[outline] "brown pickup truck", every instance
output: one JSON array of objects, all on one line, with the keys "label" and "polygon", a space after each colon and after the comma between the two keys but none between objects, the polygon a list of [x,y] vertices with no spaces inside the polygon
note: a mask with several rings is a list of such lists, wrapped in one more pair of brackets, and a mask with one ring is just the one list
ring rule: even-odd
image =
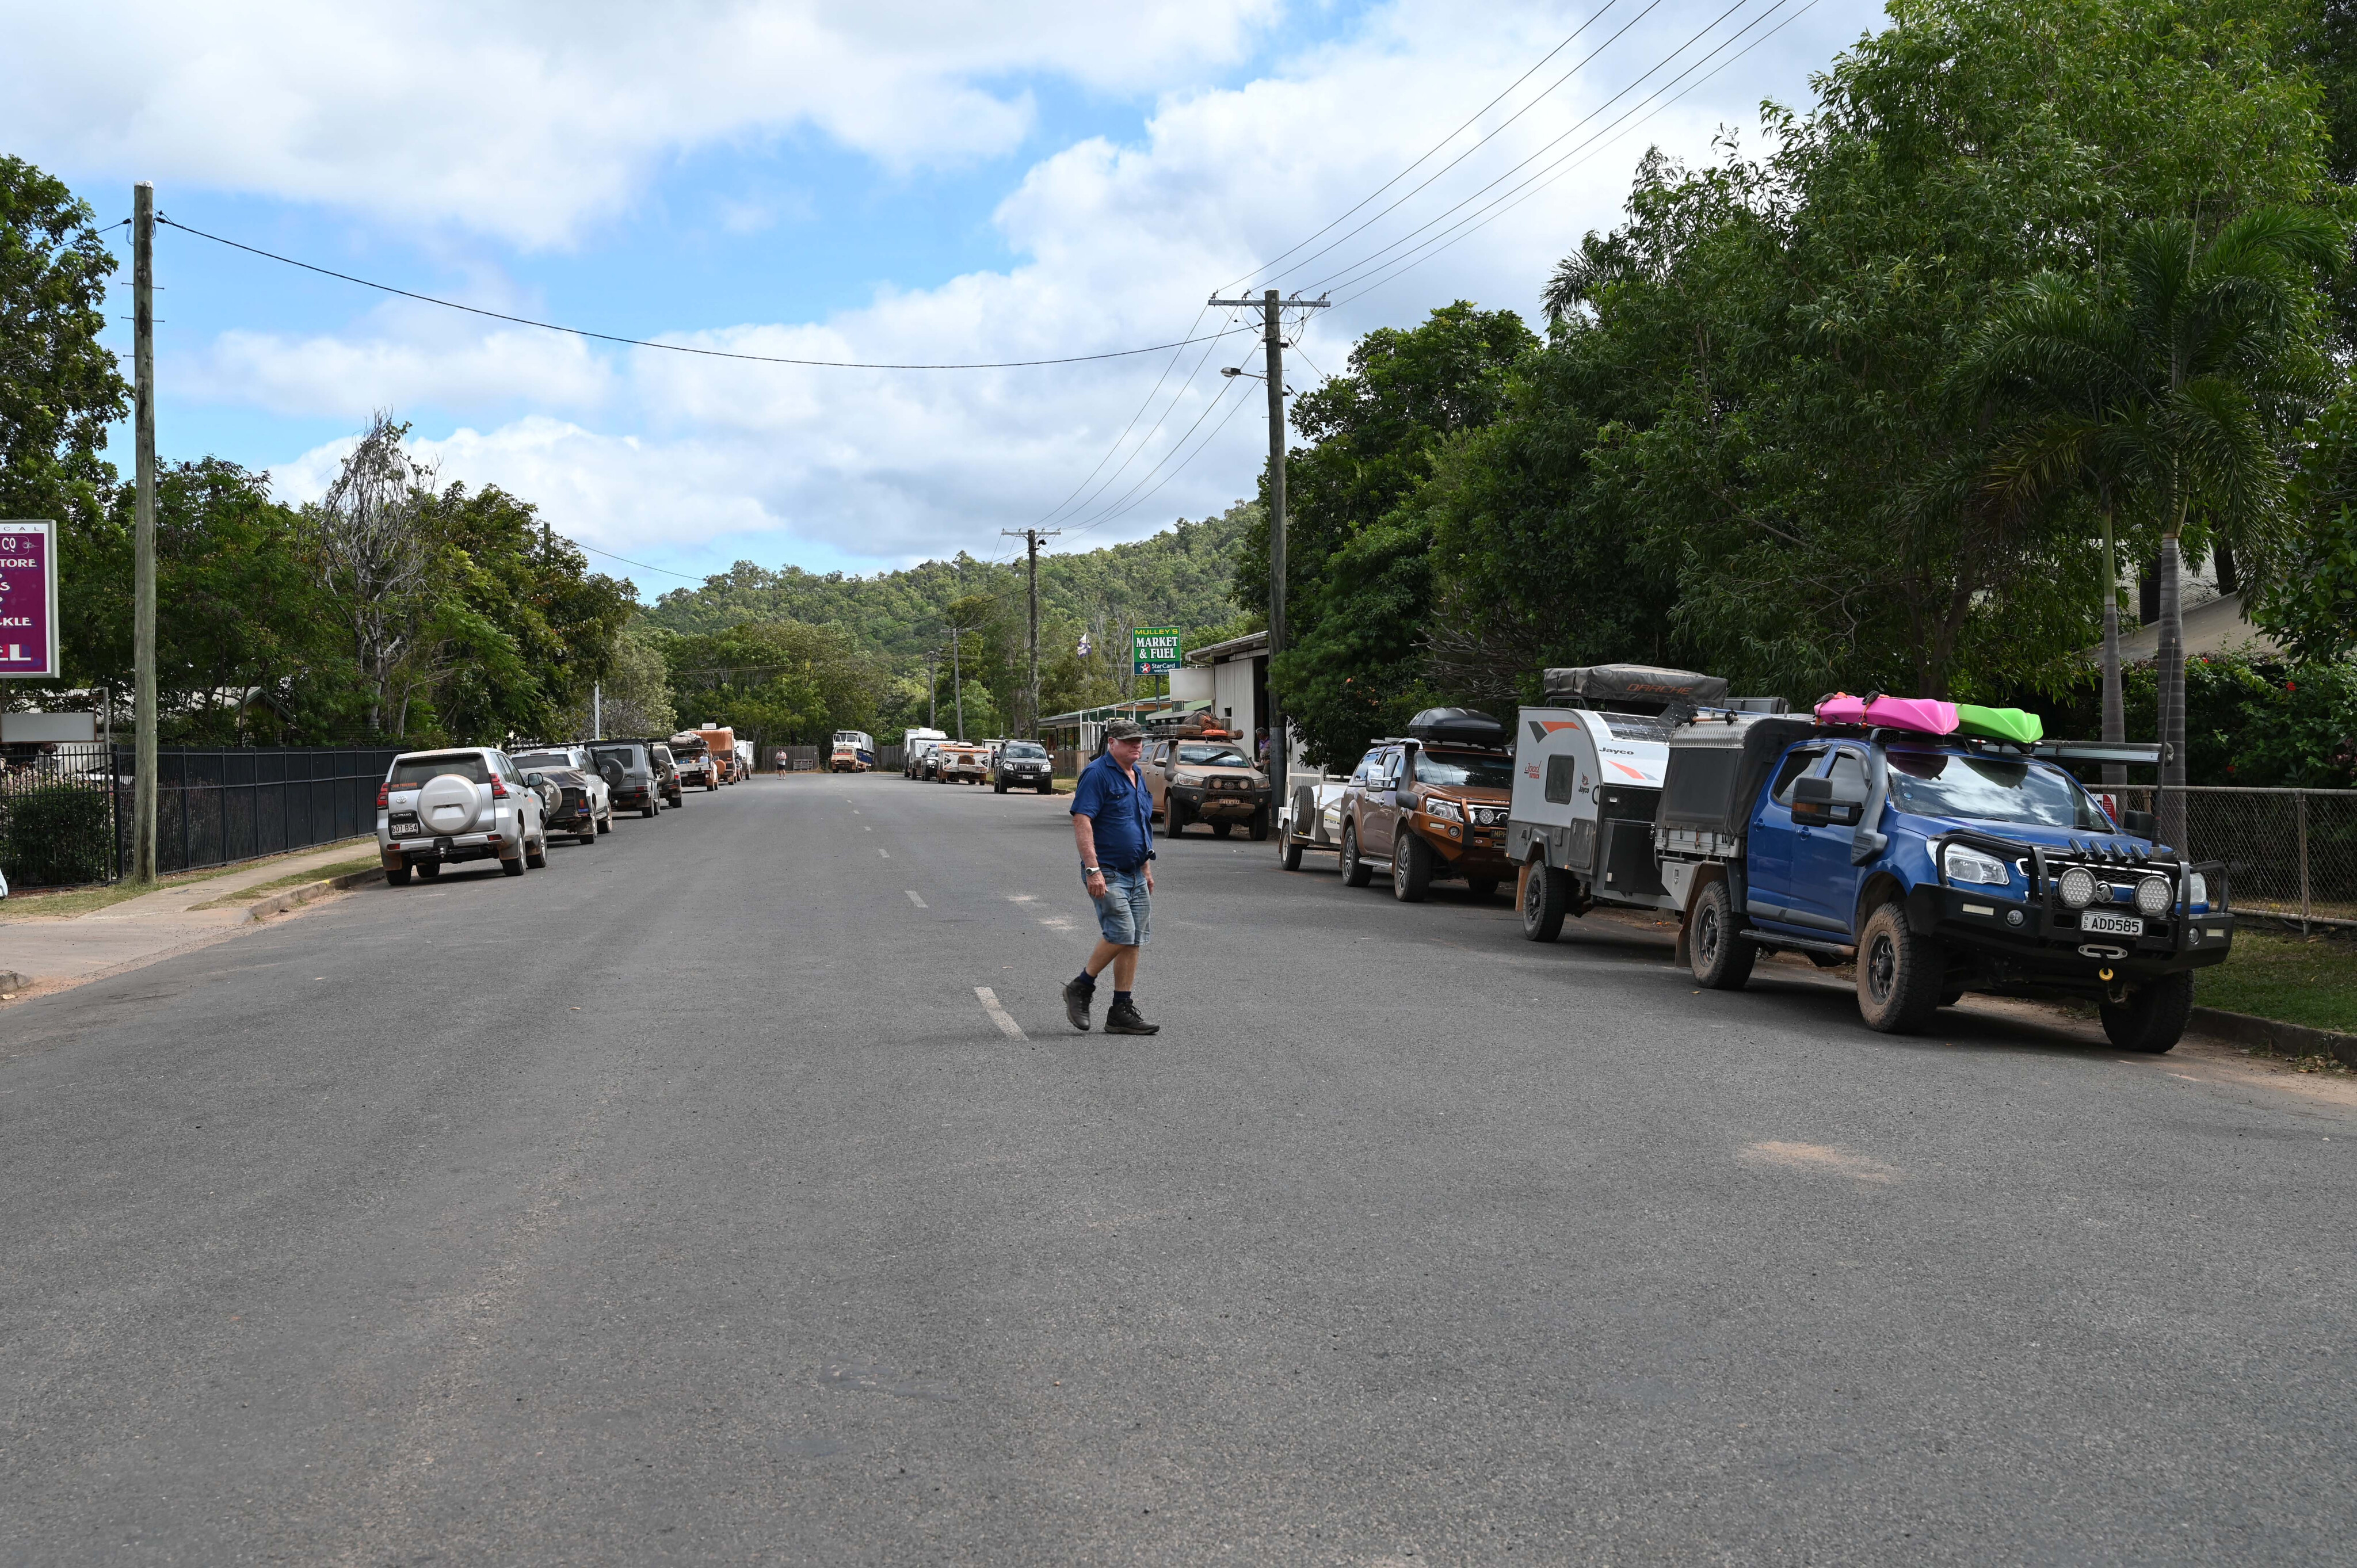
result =
[{"label": "brown pickup truck", "polygon": [[1511,750],[1402,738],[1377,742],[1357,766],[1340,800],[1340,865],[1345,886],[1365,886],[1376,869],[1389,870],[1394,897],[1406,902],[1422,901],[1433,879],[1461,878],[1478,897],[1487,897],[1516,873],[1504,850],[1513,765]]},{"label": "brown pickup truck", "polygon": [[1156,813],[1163,819],[1168,835],[1177,836],[1195,822],[1208,822],[1215,837],[1227,837],[1237,824],[1245,825],[1255,842],[1267,838],[1271,818],[1269,780],[1253,763],[1236,741],[1216,732],[1150,740],[1142,768]]},{"label": "brown pickup truck", "polygon": [[942,783],[964,782],[979,785],[989,780],[990,753],[981,744],[945,740],[938,745],[935,753],[937,778]]}]

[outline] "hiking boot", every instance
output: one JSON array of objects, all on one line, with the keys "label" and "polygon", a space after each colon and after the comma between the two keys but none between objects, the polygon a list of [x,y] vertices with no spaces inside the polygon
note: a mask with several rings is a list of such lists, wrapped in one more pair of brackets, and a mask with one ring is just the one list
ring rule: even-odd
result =
[{"label": "hiking boot", "polygon": [[1093,988],[1082,986],[1078,981],[1067,982],[1062,990],[1068,1018],[1076,1030],[1086,1032],[1091,1028],[1090,1014],[1093,999]]},{"label": "hiking boot", "polygon": [[1133,1004],[1117,1001],[1109,1008],[1103,1032],[1109,1035],[1150,1036],[1158,1033],[1159,1026],[1146,1022],[1139,1014]]}]

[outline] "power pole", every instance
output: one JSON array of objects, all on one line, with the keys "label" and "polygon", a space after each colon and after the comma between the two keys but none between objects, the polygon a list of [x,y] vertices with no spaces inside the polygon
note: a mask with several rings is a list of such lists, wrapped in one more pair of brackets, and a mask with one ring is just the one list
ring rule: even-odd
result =
[{"label": "power pole", "polygon": [[929,655],[929,670],[928,729],[937,729],[938,646]]},{"label": "power pole", "polygon": [[1043,539],[1059,536],[1061,531],[1030,528],[1023,530],[1001,530],[1002,536],[1023,538],[1027,541],[1029,608],[1028,650],[1029,654],[1028,717],[1026,732],[1031,738],[1037,738],[1039,723],[1038,708],[1039,704],[1038,564],[1039,545]]},{"label": "power pole", "polygon": [[[1263,311],[1269,425],[1270,564],[1269,649],[1272,663],[1286,647],[1286,450],[1281,313],[1286,307],[1305,311],[1329,307],[1328,297],[1282,299],[1278,290],[1270,287],[1260,299],[1211,300],[1212,307],[1259,308]],[[1271,800],[1280,806],[1286,801],[1287,727],[1275,681],[1268,683],[1269,707]]]},{"label": "power pole", "polygon": [[134,191],[135,452],[135,789],[133,838],[133,880],[152,883],[157,873],[156,569],[155,549],[155,501],[156,470],[153,286],[154,184],[141,181]]},{"label": "power pole", "polygon": [[957,740],[964,742],[962,693],[962,669],[959,640],[960,628],[953,623],[951,628],[952,635],[953,697],[957,729]]},{"label": "power pole", "polygon": [[602,740],[602,682],[593,682],[592,726],[593,740]]}]

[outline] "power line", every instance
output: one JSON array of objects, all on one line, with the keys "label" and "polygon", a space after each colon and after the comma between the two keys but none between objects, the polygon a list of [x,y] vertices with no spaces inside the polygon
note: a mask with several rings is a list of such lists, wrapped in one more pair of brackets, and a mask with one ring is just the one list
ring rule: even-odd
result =
[{"label": "power line", "polygon": [[[1394,250],[1476,201],[1483,195],[1512,178],[1516,174],[1542,159],[1552,150],[1578,133],[1599,117],[1603,111],[1638,89],[1641,84],[1700,41],[1730,16],[1754,0],[1733,0],[1732,4],[1662,59],[1580,118],[1569,127],[1528,156],[1511,166],[1489,182],[1420,225],[1368,254],[1305,286],[1322,287],[1361,269],[1391,251]],[[1316,254],[1322,254],[1336,247],[1329,245]],[[1772,5],[1767,14],[1771,14],[1776,7]],[[1723,48],[1731,38],[1718,46]],[[1739,31],[1732,37],[1741,37]]]},{"label": "power line", "polygon": [[699,584],[708,581],[708,577],[698,577],[669,569],[634,561],[574,540],[570,541],[579,548],[600,556],[644,570],[671,575]]},{"label": "power line", "polygon": [[[1068,532],[1075,535],[1105,522],[1114,521],[1141,505],[1174,478],[1215,441],[1227,424],[1232,422],[1237,413],[1249,404],[1249,399],[1243,399],[1231,406],[1227,414],[1196,446],[1193,452],[1189,454],[1167,473],[1161,480],[1134,500],[1125,498],[1124,501],[1114,503],[1117,509]],[[1178,446],[1183,446],[1187,435],[1181,435]],[[1207,407],[1206,417],[1211,410]],[[1199,417],[1198,425],[1202,422]]]},{"label": "power line", "polygon": [[[1609,0],[1496,96],[1387,181],[1318,230],[1288,249],[1222,286],[1222,291],[1242,285],[1258,274],[1266,271],[1333,229],[1407,176],[1470,127],[1569,45],[1618,4],[1618,0]],[[1534,105],[1561,84],[1561,79],[1533,100]]]},{"label": "power line", "polygon": [[[1372,269],[1374,276],[1338,304],[1346,304],[1367,295],[1466,239],[1601,153],[1604,147],[1662,113],[1813,10],[1821,0],[1809,0],[1749,45],[1666,98],[1660,96],[1710,59],[1707,55],[1605,129],[1518,187],[1403,255]],[[1788,0],[1781,0],[1719,46],[1720,49],[1769,18]],[[1644,110],[1641,119],[1603,140],[1640,110]]]},{"label": "power line", "polygon": [[501,321],[622,345],[719,360],[808,367],[902,371],[952,371],[1044,367],[1117,359],[1181,349],[1191,343],[1213,340],[1226,333],[1115,351],[1017,361],[920,363],[842,361],[743,353],[636,338],[519,317],[425,295],[312,264],[181,224],[159,214],[155,221],[218,243],[300,269],[398,296]]}]

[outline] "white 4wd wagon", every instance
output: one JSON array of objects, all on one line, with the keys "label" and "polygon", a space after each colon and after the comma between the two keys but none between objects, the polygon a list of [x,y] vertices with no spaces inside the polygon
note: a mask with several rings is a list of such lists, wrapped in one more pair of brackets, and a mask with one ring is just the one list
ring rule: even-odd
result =
[{"label": "white 4wd wagon", "polygon": [[413,872],[430,880],[447,865],[487,858],[498,859],[505,875],[516,875],[546,864],[545,800],[540,789],[503,752],[492,747],[468,747],[405,754],[395,758],[379,792],[377,834],[388,882],[397,886],[408,883]]}]

